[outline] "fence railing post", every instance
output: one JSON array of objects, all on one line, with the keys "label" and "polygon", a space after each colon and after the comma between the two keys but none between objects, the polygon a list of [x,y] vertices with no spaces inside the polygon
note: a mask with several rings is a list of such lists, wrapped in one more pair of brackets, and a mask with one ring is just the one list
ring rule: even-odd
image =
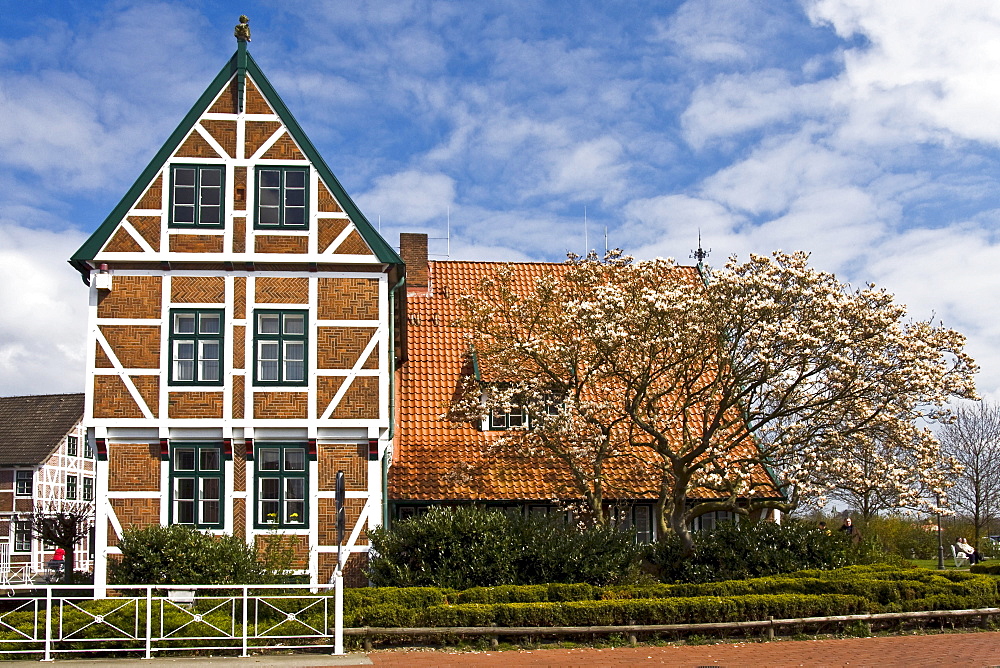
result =
[{"label": "fence railing post", "polygon": [[50,662],[53,660],[51,655],[52,629],[51,623],[52,619],[52,585],[46,585],[46,604],[45,627],[45,645],[43,661]]},{"label": "fence railing post", "polygon": [[146,646],[145,659],[151,659],[152,631],[152,587],[148,586],[146,588],[146,634],[145,636]]},{"label": "fence railing post", "polygon": [[242,592],[242,657],[248,657],[248,587],[243,585]]}]

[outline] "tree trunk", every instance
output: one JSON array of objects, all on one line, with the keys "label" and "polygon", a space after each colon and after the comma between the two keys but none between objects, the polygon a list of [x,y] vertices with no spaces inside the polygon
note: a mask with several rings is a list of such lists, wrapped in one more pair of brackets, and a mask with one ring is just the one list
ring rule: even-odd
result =
[{"label": "tree trunk", "polygon": [[74,584],[75,568],[74,570],[75,558],[75,544],[70,544],[65,549],[63,572],[63,581],[67,584]]}]

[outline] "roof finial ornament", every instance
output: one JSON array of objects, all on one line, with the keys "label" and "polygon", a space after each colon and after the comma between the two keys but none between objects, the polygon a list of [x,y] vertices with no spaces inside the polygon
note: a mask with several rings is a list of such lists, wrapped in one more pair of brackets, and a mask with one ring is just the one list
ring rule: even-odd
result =
[{"label": "roof finial ornament", "polygon": [[251,36],[248,17],[242,14],[239,18],[239,22],[235,27],[234,34],[238,42],[251,42]]},{"label": "roof finial ornament", "polygon": [[707,251],[703,249],[702,244],[700,229],[699,227],[698,236],[698,246],[697,250],[692,251],[690,257],[697,260],[698,264],[702,264],[704,260],[708,257],[712,249],[710,249]]}]

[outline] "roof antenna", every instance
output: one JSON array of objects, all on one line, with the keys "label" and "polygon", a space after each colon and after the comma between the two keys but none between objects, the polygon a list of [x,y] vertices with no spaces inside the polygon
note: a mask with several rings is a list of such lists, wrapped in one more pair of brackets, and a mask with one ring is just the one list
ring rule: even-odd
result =
[{"label": "roof antenna", "polygon": [[585,205],[584,210],[584,221],[585,243],[585,256],[590,253],[589,242],[588,228],[587,213],[587,208]]},{"label": "roof antenna", "polygon": [[608,229],[606,225],[604,228],[604,239],[605,253],[605,257],[607,257],[609,251],[608,246]]},{"label": "roof antenna", "polygon": [[[446,253],[444,256],[446,259],[450,259],[450,205],[447,206],[446,231],[446,237],[427,237],[431,240],[446,240]],[[432,254],[440,258],[441,254]]]},{"label": "roof antenna", "polygon": [[698,246],[697,250],[694,250],[689,257],[698,261],[698,265],[701,266],[710,253],[712,249],[707,250],[703,250],[700,229],[699,227],[698,236]]}]

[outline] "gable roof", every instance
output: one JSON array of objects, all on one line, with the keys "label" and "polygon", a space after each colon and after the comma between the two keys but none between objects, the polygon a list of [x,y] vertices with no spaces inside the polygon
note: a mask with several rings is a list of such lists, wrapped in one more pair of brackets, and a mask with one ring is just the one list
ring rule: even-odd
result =
[{"label": "gable roof", "polygon": [[84,393],[37,395],[6,397],[0,397],[0,466],[32,466],[40,464],[58,447],[63,437],[83,418],[84,406]]},{"label": "gable roof", "polygon": [[[563,272],[568,265],[562,263],[513,263],[434,261],[428,263],[431,289],[425,293],[414,291],[407,294],[407,361],[401,370],[397,439],[389,476],[388,497],[395,501],[547,501],[577,497],[578,493],[566,469],[543,460],[486,451],[489,442],[505,432],[482,432],[472,423],[453,423],[441,418],[466,375],[482,378],[474,355],[470,354],[467,329],[455,325],[461,315],[458,297],[476,293],[480,280],[504,266],[511,269],[511,280],[518,289],[529,290],[537,279],[548,273]],[[648,467],[649,450],[627,453],[607,464],[607,500],[656,500],[658,493],[656,476]],[[682,267],[686,279],[694,285],[701,283],[696,267]],[[762,468],[754,472],[754,482],[769,484],[772,480]],[[718,496],[704,489],[694,489],[690,498],[712,498]],[[494,373],[483,369],[486,383]]]},{"label": "gable roof", "polygon": [[[86,278],[89,273],[86,263],[96,256],[169,158],[187,137],[203,114],[209,110],[212,104],[233,78],[240,73],[241,51],[246,46],[242,42],[238,50],[216,76],[106,219],[73,255],[69,261]],[[386,264],[402,264],[400,257],[373,227],[347,193],[302,129],[250,54],[244,50],[245,71],[255,82],[258,90],[266,99],[342,207],[378,260]]]}]

